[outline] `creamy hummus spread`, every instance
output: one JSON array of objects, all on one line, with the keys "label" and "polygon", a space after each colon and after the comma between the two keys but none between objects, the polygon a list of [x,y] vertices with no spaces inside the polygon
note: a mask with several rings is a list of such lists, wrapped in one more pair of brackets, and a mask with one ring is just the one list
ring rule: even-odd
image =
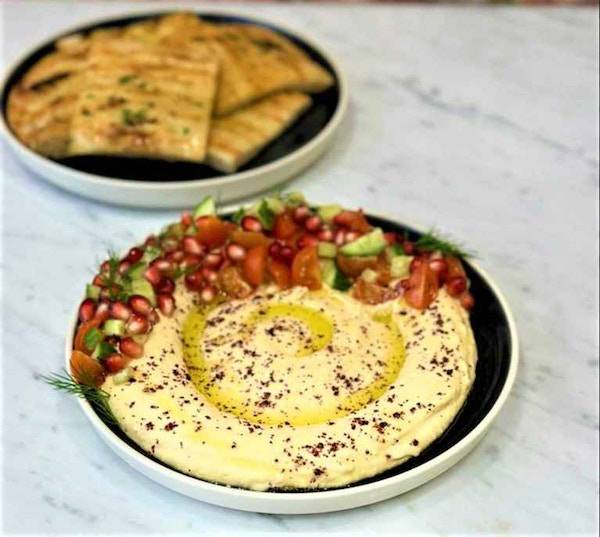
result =
[{"label": "creamy hummus spread", "polygon": [[286,291],[265,288],[249,298],[205,306],[181,284],[175,291],[176,310],[171,317],[161,316],[144,345],[144,356],[132,363],[133,379],[118,385],[110,376],[101,387],[110,394],[109,404],[123,432],[156,458],[185,473],[209,481],[256,490],[322,488],[342,486],[379,473],[417,455],[446,430],[462,406],[475,378],[476,349],[467,311],[443,289],[427,310],[417,310],[398,299],[371,306],[325,286],[317,292],[299,286]]}]

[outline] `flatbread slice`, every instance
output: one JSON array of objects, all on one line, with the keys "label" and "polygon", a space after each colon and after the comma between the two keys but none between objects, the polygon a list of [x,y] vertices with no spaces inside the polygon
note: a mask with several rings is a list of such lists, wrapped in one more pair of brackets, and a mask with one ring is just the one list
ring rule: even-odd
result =
[{"label": "flatbread slice", "polygon": [[213,24],[202,20],[190,13],[180,13],[160,18],[153,29],[161,45],[194,57],[209,55],[220,60],[221,76],[216,98],[215,116],[224,116],[271,94],[283,91],[322,92],[334,83],[333,76],[288,39],[268,29],[252,25],[232,24]]},{"label": "flatbread slice", "polygon": [[252,158],[269,143],[283,133],[311,104],[311,99],[308,95],[297,92],[287,92],[273,95],[266,98],[226,117],[215,118],[212,123],[209,137],[207,163],[218,170],[228,173],[232,173]]},{"label": "flatbread slice", "polygon": [[167,51],[155,50],[151,47],[123,39],[93,45],[90,50],[83,91],[78,100],[71,126],[71,138],[68,150],[68,155],[105,154],[202,162],[205,157],[209,126],[217,84],[218,64],[214,60],[192,61],[175,57]]}]

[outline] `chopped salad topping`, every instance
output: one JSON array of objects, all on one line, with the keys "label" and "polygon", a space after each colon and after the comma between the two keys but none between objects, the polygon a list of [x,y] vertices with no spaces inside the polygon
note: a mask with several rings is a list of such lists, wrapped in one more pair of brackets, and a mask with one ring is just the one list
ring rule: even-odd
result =
[{"label": "chopped salad topping", "polygon": [[414,308],[424,310],[433,302],[441,286],[466,309],[471,309],[475,303],[468,289],[468,280],[460,259],[467,255],[461,248],[428,232],[415,242],[404,235],[372,226],[361,210],[347,210],[335,205],[311,207],[301,194],[292,193],[284,196],[269,197],[228,217],[219,217],[213,198],[206,197],[192,213],[184,212],[179,222],[169,225],[158,236],[150,235],[144,243],[133,248],[123,257],[111,254],[86,289],[86,297],[79,308],[79,323],[74,341],[71,369],[76,380],[84,385],[99,386],[107,374],[125,374],[129,360],[142,357],[145,338],[159,320],[158,310],[167,317],[172,315],[176,306],[173,294],[177,285],[184,285],[189,292],[197,293],[201,302],[245,298],[262,285],[272,283],[284,290],[292,286],[304,286],[314,291],[325,285],[347,292],[363,303],[375,304],[402,297]]}]

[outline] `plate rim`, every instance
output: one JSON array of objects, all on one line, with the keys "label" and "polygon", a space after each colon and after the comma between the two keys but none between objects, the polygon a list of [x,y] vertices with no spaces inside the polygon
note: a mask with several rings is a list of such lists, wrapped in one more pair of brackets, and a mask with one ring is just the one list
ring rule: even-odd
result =
[{"label": "plate rim", "polygon": [[[167,480],[174,480],[180,487],[196,489],[228,497],[233,500],[243,500],[273,502],[278,505],[294,502],[305,502],[340,499],[372,493],[407,482],[418,481],[419,485],[427,481],[428,473],[433,478],[452,466],[469,451],[486,432],[506,403],[515,382],[520,359],[520,346],[518,333],[513,313],[503,293],[487,271],[479,266],[476,262],[469,260],[469,264],[489,286],[499,302],[507,321],[511,345],[509,366],[503,386],[494,404],[471,431],[456,443],[438,455],[423,463],[402,473],[368,483],[339,488],[301,492],[280,492],[256,491],[214,483],[190,476],[152,460],[129,445],[115,434],[100,418],[86,399],[78,399],[78,403],[86,416],[99,433],[114,451],[122,453],[153,473],[159,473]],[[78,315],[78,303],[69,321],[65,341],[65,367],[69,372],[69,363]],[[412,229],[420,233],[425,232],[426,228],[420,225],[408,225],[398,218],[383,213],[366,211],[366,216],[383,219]],[[219,209],[219,213],[228,212],[246,204],[233,204]],[[150,476],[135,466],[133,467],[148,477]],[[438,468],[442,468],[441,472],[434,472]],[[262,512],[275,512],[269,509]],[[160,481],[161,485],[171,488]]]},{"label": "plate rim", "polygon": [[[94,187],[125,188],[160,192],[161,190],[176,191],[189,189],[201,185],[207,189],[226,187],[232,183],[249,179],[257,175],[266,175],[296,162],[302,162],[304,158],[321,145],[327,143],[339,126],[346,115],[349,104],[349,93],[347,76],[336,55],[321,47],[317,40],[310,35],[283,22],[232,11],[192,8],[192,12],[200,17],[207,16],[236,18],[285,32],[301,41],[317,52],[328,62],[336,78],[339,97],[337,105],[332,115],[317,135],[301,146],[286,155],[268,163],[240,172],[202,179],[177,180],[173,181],[146,181],[100,175],[76,169],[39,154],[22,143],[11,130],[5,117],[5,109],[0,110],[0,132],[13,151],[34,162],[37,170],[44,168],[61,174],[66,173]],[[172,13],[173,10],[161,10],[142,8],[115,15],[95,18],[71,25],[30,46],[4,69],[0,81],[0,96],[4,96],[8,89],[9,80],[20,66],[36,51],[53,43],[61,37],[92,27],[129,18],[158,16]]]}]

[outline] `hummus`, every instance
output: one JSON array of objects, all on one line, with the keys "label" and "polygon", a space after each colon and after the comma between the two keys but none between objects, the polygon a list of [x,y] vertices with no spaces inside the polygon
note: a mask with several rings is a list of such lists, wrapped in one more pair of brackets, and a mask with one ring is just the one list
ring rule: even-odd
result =
[{"label": "hummus", "polygon": [[144,356],[132,364],[133,378],[125,384],[116,384],[110,376],[102,386],[110,395],[109,404],[122,430],[152,456],[185,473],[209,481],[256,490],[328,488],[342,486],[382,472],[419,454],[449,426],[464,402],[474,380],[476,351],[467,311],[442,288],[433,304],[423,311],[411,308],[401,298],[371,307],[326,286],[315,292],[299,286],[287,291],[266,288],[247,299],[229,301],[207,309],[181,284],[175,292],[176,312],[170,317],[161,317],[144,346]]}]

